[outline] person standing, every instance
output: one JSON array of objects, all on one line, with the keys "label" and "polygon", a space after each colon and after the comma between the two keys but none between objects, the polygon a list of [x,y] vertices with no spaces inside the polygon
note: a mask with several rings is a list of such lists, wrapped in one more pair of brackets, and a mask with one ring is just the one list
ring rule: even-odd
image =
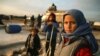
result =
[{"label": "person standing", "polygon": [[[44,25],[43,33],[44,32],[46,32],[46,37],[47,35],[46,40],[46,47],[45,45],[46,49],[47,56],[48,56],[48,51],[49,53],[50,56],[54,56],[54,54],[56,46],[56,41],[57,35],[58,29],[57,31],[58,25],[58,24],[56,20],[56,15],[54,13],[50,13],[50,14]],[[52,51],[49,52],[50,49]]]},{"label": "person standing", "polygon": [[38,29],[34,28],[33,27],[30,31],[30,33],[27,38],[25,45],[25,46],[27,50],[27,55],[34,56],[39,56],[39,52],[38,51],[40,50],[41,46],[40,41],[40,37],[38,35]]},{"label": "person standing", "polygon": [[35,21],[34,15],[32,15],[30,19],[30,27],[34,27]]}]

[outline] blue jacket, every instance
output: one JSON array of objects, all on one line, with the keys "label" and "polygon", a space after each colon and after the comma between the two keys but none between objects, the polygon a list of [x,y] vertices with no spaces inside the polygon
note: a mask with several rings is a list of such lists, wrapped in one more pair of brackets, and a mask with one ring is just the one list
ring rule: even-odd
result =
[{"label": "blue jacket", "polygon": [[[52,25],[47,25],[46,23],[44,27],[43,32],[49,33],[47,34],[47,40],[49,41],[52,36],[52,40],[55,40],[56,42],[57,32],[59,31],[57,29],[58,28],[58,24],[54,22]],[[53,29],[53,33],[52,33],[52,29]],[[52,35],[51,35],[52,34]]]}]

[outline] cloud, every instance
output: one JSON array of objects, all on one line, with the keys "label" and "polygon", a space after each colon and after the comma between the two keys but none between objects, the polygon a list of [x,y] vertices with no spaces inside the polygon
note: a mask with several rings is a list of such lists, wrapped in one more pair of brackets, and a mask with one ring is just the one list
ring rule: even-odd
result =
[{"label": "cloud", "polygon": [[79,8],[87,10],[91,11],[89,10],[94,11],[96,10],[97,12],[99,10],[100,12],[100,8],[99,4],[100,0],[80,0],[76,1],[79,3],[76,4],[79,4],[75,6],[79,6]]},{"label": "cloud", "polygon": [[[3,8],[1,9],[2,14],[4,12],[4,13],[10,14],[12,12],[12,14],[18,14],[19,12],[22,12],[21,14],[23,13],[24,14],[24,13],[29,15],[29,14],[39,14],[40,12],[41,14],[45,12],[49,5],[51,5],[50,2],[47,2],[50,1],[48,0],[48,1],[47,0],[43,0],[41,1],[41,0],[4,0],[4,1],[0,2],[1,5],[0,8]],[[9,9],[8,11],[7,9]],[[15,13],[15,12],[17,12]],[[11,12],[10,11],[11,11]],[[18,11],[19,11],[19,12]],[[10,13],[9,12],[10,12]]]},{"label": "cloud", "polygon": [[31,14],[29,11],[22,10],[19,8],[9,6],[5,5],[0,5],[0,9],[1,7],[0,12],[0,13],[4,13],[10,15],[8,14],[13,15],[32,15],[32,13],[33,13],[37,13],[33,11],[33,12],[31,10]]},{"label": "cloud", "polygon": [[[79,9],[83,11],[87,18],[100,18],[100,8],[99,4],[100,0],[0,0],[0,13],[6,13],[11,14],[9,13],[14,14],[20,14],[18,15],[23,14],[29,15],[33,14],[37,14],[41,13],[39,14],[46,13],[44,12],[48,9],[49,5],[50,7],[52,3],[56,3],[54,4],[56,5],[58,10],[64,10],[75,9]],[[10,10],[7,10],[8,9]]]},{"label": "cloud", "polygon": [[99,17],[100,19],[100,8],[99,4],[100,0],[77,0],[76,3],[78,4],[74,5],[79,8],[77,9],[81,9],[84,13],[86,17],[87,18],[89,19],[87,20],[93,20],[100,21]]}]

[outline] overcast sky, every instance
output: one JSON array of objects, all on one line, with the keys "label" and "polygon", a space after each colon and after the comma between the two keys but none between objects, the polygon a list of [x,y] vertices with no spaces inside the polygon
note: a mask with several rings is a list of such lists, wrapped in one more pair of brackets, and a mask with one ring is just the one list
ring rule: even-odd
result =
[{"label": "overcast sky", "polygon": [[26,15],[31,16],[32,14],[36,15],[45,13],[46,9],[47,10],[49,6],[51,6],[52,3],[56,3],[54,4],[56,5],[58,10],[65,10],[74,9],[78,9],[82,11],[84,12],[82,13],[84,13],[86,18],[89,20],[95,20],[100,21],[100,3],[99,5],[100,1],[100,0],[0,0],[0,14],[15,15]]}]

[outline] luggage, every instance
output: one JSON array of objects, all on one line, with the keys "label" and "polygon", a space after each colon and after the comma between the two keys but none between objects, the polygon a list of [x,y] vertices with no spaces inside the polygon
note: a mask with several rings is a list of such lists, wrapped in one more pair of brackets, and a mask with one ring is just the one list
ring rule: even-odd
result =
[{"label": "luggage", "polygon": [[7,27],[6,25],[5,32],[10,33],[18,33],[22,30],[20,25],[8,25]]}]

